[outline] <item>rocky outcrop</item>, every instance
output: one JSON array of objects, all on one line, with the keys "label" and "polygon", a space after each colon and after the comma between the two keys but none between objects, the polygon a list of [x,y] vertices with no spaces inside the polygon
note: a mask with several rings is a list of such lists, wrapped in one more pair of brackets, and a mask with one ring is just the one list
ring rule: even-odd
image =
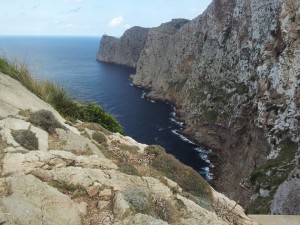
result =
[{"label": "rocky outcrop", "polygon": [[[79,122],[68,126],[65,120],[50,106],[24,88],[20,83],[5,75],[0,73],[0,208],[0,224],[18,225],[35,224],[79,225],[84,224],[144,225],[153,224],[161,225],[174,224],[203,224],[244,224],[252,225],[256,224],[245,215],[241,207],[223,195],[213,190],[207,183],[202,180],[203,189],[209,196],[203,195],[202,199],[187,192],[174,181],[161,175],[158,170],[152,164],[159,152],[152,148],[152,154],[147,154],[149,146],[138,143],[132,138],[109,132],[97,124]],[[42,122],[50,118],[55,121],[56,129],[47,129],[46,124],[35,125],[34,117],[37,113]],[[205,207],[201,202],[210,199]],[[43,121],[42,115],[48,116]],[[200,179],[198,175],[194,178]]]},{"label": "rocky outcrop", "polygon": [[249,206],[249,211],[253,213],[269,213],[272,200],[279,185],[286,179],[295,165],[295,156],[299,149],[300,106],[299,101],[299,62],[300,19],[299,2],[291,0],[272,0],[265,1],[249,0],[214,0],[203,14],[182,26],[172,29],[172,23],[167,23],[150,30],[146,44],[140,55],[136,73],[132,78],[133,83],[150,89],[148,97],[170,101],[177,105],[180,116],[185,121],[186,127],[185,133],[199,143],[212,149],[214,153],[212,157],[215,167],[213,184],[217,190],[221,191],[245,206]]},{"label": "rocky outcrop", "polygon": [[135,26],[126,31],[120,38],[117,38],[106,35],[103,35],[101,39],[99,51],[97,55],[97,60],[105,62],[112,62],[117,64],[124,65],[132,67],[136,67],[141,52],[146,42],[149,30],[148,28],[144,28]]},{"label": "rocky outcrop", "polygon": [[271,206],[271,212],[272,214],[293,215],[299,215],[300,213],[300,208],[299,204],[300,200],[300,188],[299,190],[300,184],[300,158],[298,158],[298,161],[297,166],[289,175],[288,179],[283,182],[279,187],[276,192],[274,196],[274,199]]}]

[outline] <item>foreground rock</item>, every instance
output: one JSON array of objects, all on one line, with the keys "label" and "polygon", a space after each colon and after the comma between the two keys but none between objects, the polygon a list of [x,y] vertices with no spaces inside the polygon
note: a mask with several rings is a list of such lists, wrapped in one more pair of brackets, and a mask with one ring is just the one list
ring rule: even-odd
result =
[{"label": "foreground rock", "polygon": [[[191,21],[184,24],[172,21],[155,28],[150,29],[146,43],[136,67],[136,74],[132,77],[133,83],[151,89],[147,97],[171,101],[176,104],[180,115],[186,123],[186,133],[199,143],[212,149],[215,154],[212,159],[215,165],[214,184],[216,188],[245,206],[253,213],[270,213],[270,207],[277,189],[295,167],[295,155],[299,150],[300,104],[299,73],[300,67],[299,40],[300,18],[299,1],[287,0],[262,1],[250,0],[214,0],[204,13]],[[114,49],[114,45],[104,47]]]},{"label": "foreground rock", "polygon": [[[212,224],[217,225],[234,224],[255,224],[244,213],[242,208],[226,197],[214,191],[207,183],[203,181],[203,188],[208,189],[209,196],[198,197],[184,191],[185,187],[181,187],[175,182],[165,177],[161,177],[159,170],[150,165],[158,153],[152,148],[154,154],[146,155],[148,146],[138,143],[131,138],[109,132],[97,124],[79,123],[71,127],[65,124],[63,119],[53,108],[30,93],[17,82],[5,75],[0,74],[0,103],[1,107],[0,130],[0,224],[18,225],[35,224],[77,225],[86,224],[142,225],[193,224]],[[33,112],[38,113],[43,108],[53,113],[53,119],[61,123],[55,131],[50,133],[46,132],[44,127],[35,127],[31,122]],[[18,96],[9,100],[7,96]],[[27,108],[29,104],[22,104],[29,101],[31,108]],[[19,134],[16,140],[15,132]]]}]

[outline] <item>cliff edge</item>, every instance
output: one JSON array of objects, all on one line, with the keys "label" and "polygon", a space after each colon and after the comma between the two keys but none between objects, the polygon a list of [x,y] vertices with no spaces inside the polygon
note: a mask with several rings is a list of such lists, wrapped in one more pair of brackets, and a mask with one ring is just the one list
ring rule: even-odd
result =
[{"label": "cliff edge", "polygon": [[[299,75],[300,5],[298,1],[288,0],[271,0],[265,1],[247,0],[214,0],[203,14],[170,32],[166,24],[150,29],[146,43],[138,61],[136,74],[132,76],[133,83],[150,89],[148,97],[170,101],[176,105],[180,115],[186,125],[185,133],[199,143],[214,150],[211,158],[215,164],[213,185],[218,190],[242,204],[252,213],[300,214],[299,204],[292,204],[291,196],[296,197],[295,202],[299,202],[299,190],[300,184],[297,158],[299,153],[300,127],[300,101]],[[110,45],[111,50],[116,46]]]},{"label": "cliff edge", "polygon": [[189,183],[183,186],[168,178],[163,169],[158,167],[166,156],[173,169],[180,168],[182,174],[192,174],[190,168],[186,167],[168,155],[159,146],[148,146],[137,142],[131,138],[123,136],[117,133],[112,133],[97,124],[78,122],[74,124],[66,121],[49,105],[30,92],[17,81],[6,75],[0,73],[0,224],[19,225],[43,224],[70,225],[93,224],[138,225],[197,224],[255,224],[244,213],[241,207],[223,195],[215,191],[198,175],[193,175],[192,191]]}]

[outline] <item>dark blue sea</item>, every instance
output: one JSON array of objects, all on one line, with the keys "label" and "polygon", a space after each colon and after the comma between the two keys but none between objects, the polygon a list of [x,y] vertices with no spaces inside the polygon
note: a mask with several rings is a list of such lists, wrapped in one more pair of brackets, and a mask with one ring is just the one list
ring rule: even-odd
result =
[{"label": "dark blue sea", "polygon": [[129,79],[130,74],[134,73],[133,69],[125,67],[96,61],[100,38],[96,37],[17,37],[4,36],[0,38],[0,54],[11,59],[16,59],[28,66],[36,78],[53,80],[66,88],[74,98],[82,101],[95,102],[112,114],[119,120],[125,131],[126,135],[130,136],[142,143],[151,144],[157,144],[163,146],[167,152],[172,154],[181,161],[193,168],[206,178],[210,180],[209,167],[210,165],[207,159],[207,154],[208,150],[196,145],[180,134],[184,126],[176,120],[176,113],[175,108],[166,103],[150,101],[144,98],[144,90],[132,85]]}]

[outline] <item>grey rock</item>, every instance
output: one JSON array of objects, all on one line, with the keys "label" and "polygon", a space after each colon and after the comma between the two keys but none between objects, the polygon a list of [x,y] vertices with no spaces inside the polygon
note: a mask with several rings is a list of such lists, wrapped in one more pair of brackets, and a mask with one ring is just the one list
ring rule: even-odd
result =
[{"label": "grey rock", "polygon": [[126,200],[125,201],[124,197],[122,193],[117,193],[114,198],[113,203],[113,211],[116,216],[117,217],[122,218],[130,207],[130,206]]},{"label": "grey rock", "polygon": [[10,185],[10,195],[5,197],[0,198],[0,208],[4,215],[7,224],[22,224],[26,225],[35,224],[58,224],[65,225],[67,224],[72,225],[81,224],[81,220],[80,213],[76,204],[67,196],[61,193],[54,188],[49,186],[38,179],[31,175],[24,176],[19,176],[7,178],[7,181]]},{"label": "grey rock", "polygon": [[130,222],[126,223],[126,225],[168,225],[168,223],[164,221],[157,219],[151,216],[139,213],[135,215]]},{"label": "grey rock", "polygon": [[300,203],[299,205],[300,199],[300,179],[298,178],[293,178],[291,179],[286,181],[280,185],[275,194],[273,201],[271,205],[271,214],[290,215],[300,215]]},{"label": "grey rock", "polygon": [[98,61],[111,62],[118,64],[126,65],[132,67],[136,67],[141,52],[146,42],[149,30],[150,29],[139,27],[132,27],[124,33],[122,37],[118,39],[114,37],[103,35],[101,39],[99,51],[97,57]]},{"label": "grey rock", "polygon": [[109,201],[104,201],[100,200],[97,205],[97,207],[100,211],[101,210],[108,206],[110,203]]}]

